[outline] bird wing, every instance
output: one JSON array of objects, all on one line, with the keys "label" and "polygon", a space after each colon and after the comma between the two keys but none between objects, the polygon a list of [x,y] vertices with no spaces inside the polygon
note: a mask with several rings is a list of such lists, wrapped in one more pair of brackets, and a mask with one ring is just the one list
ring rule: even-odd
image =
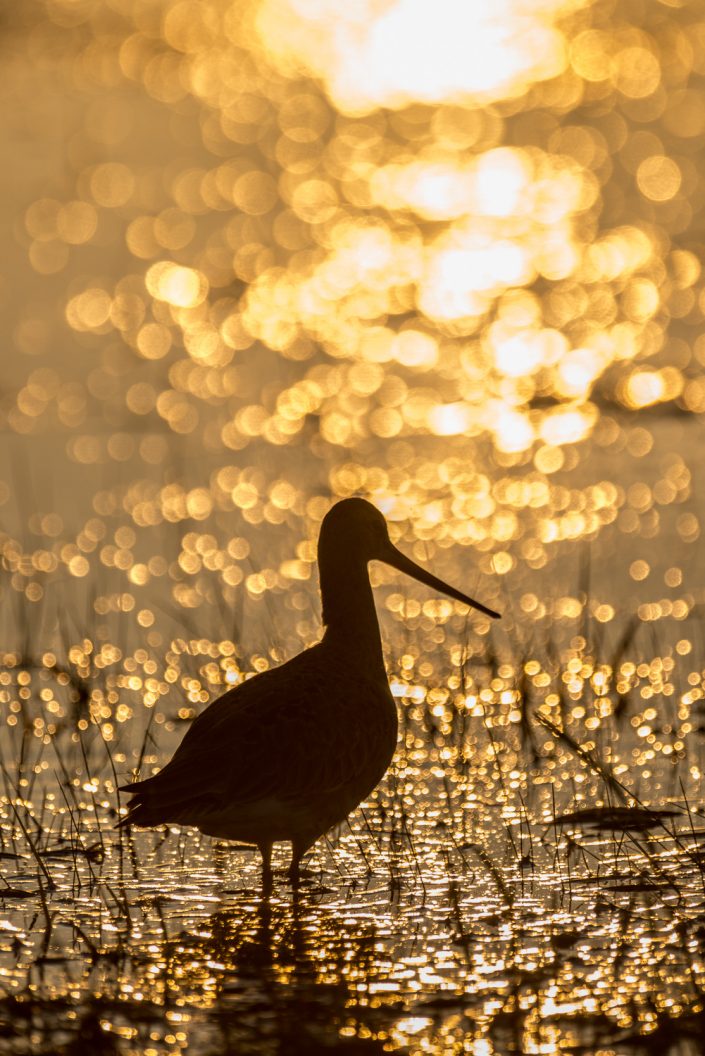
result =
[{"label": "bird wing", "polygon": [[207,708],[193,723],[170,762],[152,778],[124,787],[154,815],[175,816],[181,806],[212,803],[245,804],[270,796],[295,799],[312,789],[324,795],[355,779],[365,754],[360,743],[364,724],[341,722],[341,710],[338,700],[340,673],[315,646],[278,668],[259,675],[233,688]]}]

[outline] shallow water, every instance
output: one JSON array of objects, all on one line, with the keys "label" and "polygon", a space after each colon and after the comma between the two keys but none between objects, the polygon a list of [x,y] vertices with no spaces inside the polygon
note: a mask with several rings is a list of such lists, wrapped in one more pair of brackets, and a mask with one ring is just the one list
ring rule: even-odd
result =
[{"label": "shallow water", "polygon": [[[702,708],[675,703],[668,687],[693,666],[664,643],[641,674],[630,670],[627,647],[620,662],[621,689],[585,649],[569,649],[543,667],[486,666],[486,658],[422,681],[400,670],[392,683],[402,714],[402,740],[390,773],[363,810],[309,855],[303,889],[294,897],[284,878],[285,847],[276,856],[277,880],[271,901],[259,896],[259,861],[254,851],[229,847],[190,831],[118,833],[108,750],[121,776],[137,755],[145,773],[179,737],[179,724],[166,720],[141,747],[126,722],[112,745],[102,741],[92,725],[79,737],[67,728],[49,737],[24,736],[24,762],[5,781],[27,793],[4,811],[3,970],[8,1051],[56,1051],[58,1045],[98,1045],[115,1052],[337,1051],[347,1038],[363,1051],[509,1053],[604,1049],[636,1053],[659,1038],[675,1052],[695,1053],[702,1028],[703,947],[705,896],[701,784]],[[3,732],[5,767],[19,759],[23,721]],[[539,724],[552,716],[567,731],[564,737]],[[702,674],[687,680],[694,698],[702,697]],[[561,703],[546,704],[547,692],[563,683]],[[422,652],[422,663],[443,654]]]}]

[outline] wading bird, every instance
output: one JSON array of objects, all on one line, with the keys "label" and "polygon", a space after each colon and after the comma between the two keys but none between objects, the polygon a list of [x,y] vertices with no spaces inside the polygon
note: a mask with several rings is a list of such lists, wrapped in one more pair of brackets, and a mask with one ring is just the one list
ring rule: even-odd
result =
[{"label": "wading bird", "polygon": [[493,618],[499,615],[427,572],[397,550],[390,540],[384,516],[368,501],[354,497],[334,504],[322,522],[318,546],[322,615],[325,631],[322,641],[277,668],[261,673],[229,690],[196,718],[170,762],[157,775],[120,788],[133,796],[124,824],[151,826],[167,823],[191,824],[207,835],[258,846],[263,860],[263,891],[269,893],[272,883],[271,854],[274,841],[292,841],[292,859],[288,877],[295,887],[299,881],[299,862],[319,837],[341,821],[377,786],[392,759],[397,740],[397,713],[385,671],[379,630],[367,567],[369,560],[378,560]]}]

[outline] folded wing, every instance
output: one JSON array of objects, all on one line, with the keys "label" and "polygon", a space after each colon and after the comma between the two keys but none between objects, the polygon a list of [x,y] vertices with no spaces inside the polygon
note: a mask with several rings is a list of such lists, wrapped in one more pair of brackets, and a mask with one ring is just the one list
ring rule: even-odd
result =
[{"label": "folded wing", "polygon": [[365,724],[345,722],[339,699],[339,673],[317,646],[274,670],[259,675],[233,688],[210,706],[195,720],[170,762],[155,776],[120,788],[134,797],[125,823],[152,825],[170,821],[185,821],[201,813],[227,805],[243,805],[272,796],[285,800],[305,798],[310,790],[323,795],[355,780],[365,754],[359,742]]}]

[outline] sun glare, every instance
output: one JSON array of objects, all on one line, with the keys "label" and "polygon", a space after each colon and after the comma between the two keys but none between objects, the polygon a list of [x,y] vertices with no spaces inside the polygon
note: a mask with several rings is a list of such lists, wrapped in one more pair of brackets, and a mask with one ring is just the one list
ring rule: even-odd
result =
[{"label": "sun glare", "polygon": [[264,0],[257,15],[257,28],[268,50],[281,62],[300,67],[323,77],[336,106],[345,112],[362,113],[381,107],[400,107],[414,102],[433,103],[462,100],[487,101],[519,93],[534,81],[557,76],[565,69],[567,58],[563,38],[552,23],[566,8],[565,0],[505,0],[489,5],[442,0],[433,5],[431,23],[429,5],[422,0],[397,0],[393,4],[372,0],[341,8],[331,0]]}]

